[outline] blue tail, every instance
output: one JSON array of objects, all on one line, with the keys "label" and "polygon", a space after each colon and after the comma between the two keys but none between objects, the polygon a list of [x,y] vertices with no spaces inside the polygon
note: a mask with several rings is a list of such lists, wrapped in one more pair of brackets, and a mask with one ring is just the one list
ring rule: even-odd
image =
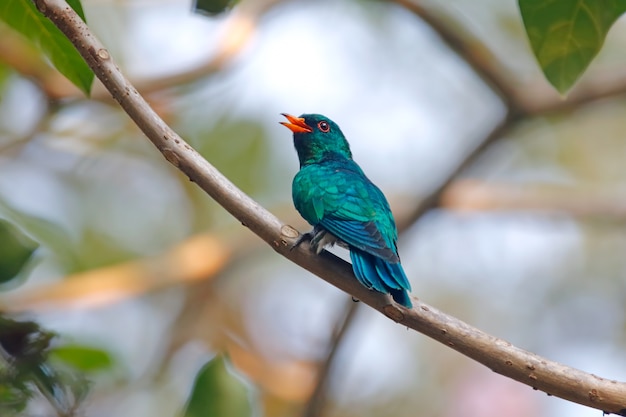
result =
[{"label": "blue tail", "polygon": [[408,308],[412,308],[412,304],[407,292],[411,290],[411,286],[400,263],[390,263],[378,257],[359,250],[351,249],[350,254],[354,272],[356,277],[360,283],[369,289],[373,289],[382,293],[389,293],[396,302]]}]

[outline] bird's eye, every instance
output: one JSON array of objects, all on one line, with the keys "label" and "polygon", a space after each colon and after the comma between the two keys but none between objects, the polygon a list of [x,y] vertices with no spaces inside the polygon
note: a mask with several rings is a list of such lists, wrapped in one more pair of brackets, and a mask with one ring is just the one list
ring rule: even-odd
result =
[{"label": "bird's eye", "polygon": [[318,124],[318,126],[319,130],[325,133],[329,132],[330,128],[330,126],[328,122],[324,121],[320,121]]}]

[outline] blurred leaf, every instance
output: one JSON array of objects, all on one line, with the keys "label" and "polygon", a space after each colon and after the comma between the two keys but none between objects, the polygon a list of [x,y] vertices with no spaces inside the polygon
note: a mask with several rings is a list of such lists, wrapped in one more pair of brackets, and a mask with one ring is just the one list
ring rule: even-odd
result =
[{"label": "blurred leaf", "polygon": [[73,247],[71,242],[74,240],[64,228],[57,224],[49,220],[21,213],[14,212],[10,215],[15,218],[24,229],[40,243],[54,250],[56,254],[62,262],[64,266],[73,265],[77,262],[76,255],[72,253]]},{"label": "blurred leaf", "polygon": [[1,244],[0,257],[0,284],[4,284],[17,276],[27,263],[39,245],[26,236],[16,228],[6,221],[0,219],[0,240]]},{"label": "blurred leaf", "polygon": [[68,272],[74,273],[81,272],[117,264],[137,258],[137,254],[132,252],[128,249],[118,243],[115,239],[110,236],[106,236],[102,231],[87,227],[83,232],[82,238],[76,254],[76,262]]},{"label": "blurred leaf", "polygon": [[[57,27],[37,10],[32,0],[11,0],[9,1],[0,1],[0,19],[27,38],[45,54],[59,71],[87,95],[89,94],[94,75],[72,44]],[[85,20],[80,0],[68,0],[68,4]]]},{"label": "blurred leaf", "polygon": [[231,9],[236,2],[235,0],[195,0],[193,7],[194,12],[202,14],[206,14],[210,16],[214,16],[222,13],[226,11]]},{"label": "blurred leaf", "polygon": [[78,262],[76,254],[72,252],[73,248],[70,243],[73,239],[62,227],[48,220],[33,216],[14,209],[8,205],[5,201],[0,198],[0,213],[7,216],[25,230],[42,245],[53,250],[58,259],[65,268],[69,270]]},{"label": "blurred leaf", "polygon": [[32,396],[32,387],[30,383],[36,376],[39,367],[43,365],[45,358],[45,352],[49,345],[50,341],[54,335],[41,329],[37,323],[32,321],[18,321],[0,316],[0,347],[3,352],[2,356],[5,360],[0,368],[0,411],[18,411],[25,407],[28,401]]},{"label": "blurred leaf", "polygon": [[240,120],[235,122],[226,122],[210,127],[210,131],[198,132],[192,139],[192,143],[199,153],[213,164],[218,169],[246,193],[253,193],[261,188],[266,182],[267,177],[261,174],[266,166],[269,152],[263,126],[253,120]]},{"label": "blurred leaf", "polygon": [[26,407],[27,403],[31,396],[29,390],[24,386],[20,387],[16,387],[14,383],[12,383],[9,377],[4,375],[4,371],[0,370],[0,415],[4,416],[6,415],[10,416],[20,412]]},{"label": "blurred leaf", "polygon": [[17,368],[32,368],[37,366],[45,360],[45,356],[51,340],[54,336],[54,334],[43,329],[35,322],[31,321],[17,321],[0,315],[0,348],[12,358],[12,365]]},{"label": "blurred leaf", "polygon": [[622,0],[518,0],[521,14],[532,49],[548,81],[562,94],[566,93],[579,78],[600,50],[610,28],[620,15],[626,11],[626,1]]},{"label": "blurred leaf", "polygon": [[247,417],[252,415],[252,408],[249,390],[245,383],[228,369],[223,357],[217,357],[201,368],[195,380],[191,395],[183,415],[185,417]]},{"label": "blurred leaf", "polygon": [[[177,124],[176,128],[190,143],[197,151],[241,189],[248,194],[255,196],[267,191],[270,184],[269,165],[272,161],[270,153],[269,141],[265,133],[264,126],[255,120],[241,120],[231,121],[219,120],[216,124],[206,118],[193,117]],[[216,207],[213,201],[207,198],[204,192],[189,181],[185,181],[188,191],[189,198],[193,205],[196,213],[194,227],[201,229],[212,226],[215,216],[207,215]],[[189,111],[186,116],[193,115],[193,111]]]},{"label": "blurred leaf", "polygon": [[[86,396],[88,384],[83,375],[59,371],[52,366],[48,360],[50,342],[54,334],[41,328],[35,321],[17,321],[0,315],[0,346],[1,350],[0,361],[0,412],[6,408],[12,410],[23,407],[36,389],[51,403],[55,409],[65,412],[73,408]],[[3,403],[3,399],[13,402],[13,406]]]},{"label": "blurred leaf", "polygon": [[[13,73],[13,69],[6,64],[2,62],[0,62],[0,90],[3,90],[12,73]],[[1,33],[0,31],[0,35],[1,37]]]},{"label": "blurred leaf", "polygon": [[[0,415],[12,415],[21,411],[26,407],[28,401],[32,396],[31,387],[27,384],[28,380],[18,369],[14,357],[10,352],[33,351],[26,346],[28,346],[27,339],[33,333],[39,331],[39,326],[33,322],[17,322],[0,316],[0,348],[5,352],[0,357]],[[9,354],[9,358],[4,356]]]},{"label": "blurred leaf", "polygon": [[79,345],[64,345],[66,346],[57,347],[51,350],[49,355],[51,359],[55,359],[63,362],[79,370],[86,372],[90,372],[104,370],[111,368],[113,364],[113,361],[108,353],[102,349]]}]

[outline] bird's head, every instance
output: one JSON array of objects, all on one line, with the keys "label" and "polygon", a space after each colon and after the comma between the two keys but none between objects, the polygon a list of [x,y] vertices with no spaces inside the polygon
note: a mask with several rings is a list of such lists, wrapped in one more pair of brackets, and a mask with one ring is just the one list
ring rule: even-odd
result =
[{"label": "bird's head", "polygon": [[298,154],[301,166],[320,162],[326,159],[341,158],[351,159],[352,155],[348,143],[338,125],[323,115],[315,114],[304,114],[298,117],[283,113],[289,122],[279,122],[293,131],[294,145]]}]

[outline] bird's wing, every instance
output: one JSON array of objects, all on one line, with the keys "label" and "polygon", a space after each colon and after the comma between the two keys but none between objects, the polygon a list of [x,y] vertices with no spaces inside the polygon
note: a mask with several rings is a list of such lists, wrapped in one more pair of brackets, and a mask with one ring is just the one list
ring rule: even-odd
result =
[{"label": "bird's wing", "polygon": [[335,236],[351,246],[381,258],[389,262],[394,263],[400,262],[395,245],[395,239],[390,242],[384,233],[383,226],[378,222],[374,220],[365,222],[357,220],[349,220],[350,211],[344,209],[340,209],[323,217],[319,224]]},{"label": "bird's wing", "polygon": [[349,245],[393,263],[399,262],[396,246],[397,234],[395,223],[387,201],[382,192],[358,169],[339,169],[335,167],[324,172],[319,172],[316,176],[316,181],[312,181],[306,189],[306,196],[302,196],[300,207],[296,206],[301,214],[312,224],[318,224]]}]

